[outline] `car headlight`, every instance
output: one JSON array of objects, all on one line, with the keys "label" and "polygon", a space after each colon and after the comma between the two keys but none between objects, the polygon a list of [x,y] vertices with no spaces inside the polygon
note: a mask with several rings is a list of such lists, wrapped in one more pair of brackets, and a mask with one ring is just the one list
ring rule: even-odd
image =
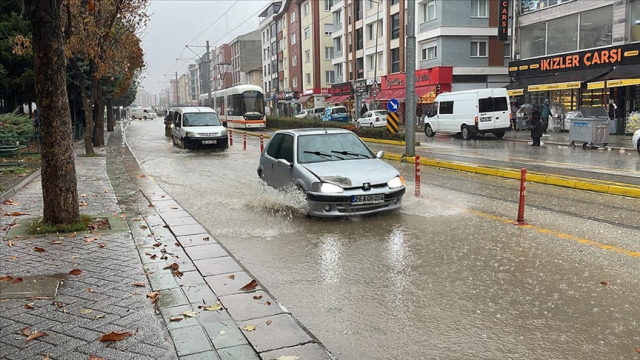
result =
[{"label": "car headlight", "polygon": [[197,135],[197,134],[191,131],[187,131],[186,134],[187,137],[196,137]]},{"label": "car headlight", "polygon": [[313,183],[313,189],[315,192],[328,193],[341,193],[345,190],[343,188],[337,185],[329,183],[321,182],[315,182],[317,183]]},{"label": "car headlight", "polygon": [[388,181],[387,186],[390,188],[398,188],[404,186],[405,186],[405,182],[402,176],[398,176]]},{"label": "car headlight", "polygon": [[226,136],[227,135],[227,131],[226,130],[222,130],[221,132],[221,136]]}]

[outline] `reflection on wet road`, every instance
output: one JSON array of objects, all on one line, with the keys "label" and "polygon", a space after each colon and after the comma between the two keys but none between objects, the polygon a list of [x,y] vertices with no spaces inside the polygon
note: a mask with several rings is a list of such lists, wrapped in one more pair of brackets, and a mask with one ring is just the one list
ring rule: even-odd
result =
[{"label": "reflection on wet road", "polygon": [[[537,358],[586,359],[633,358],[640,343],[640,256],[640,205],[638,200],[529,183],[525,218],[533,227],[516,228],[508,221],[516,216],[518,181],[430,168],[422,170],[422,198],[414,198],[411,180],[401,212],[342,220],[317,220],[304,216],[304,202],[297,197],[263,186],[257,178],[258,139],[249,138],[246,152],[236,145],[225,152],[197,152],[175,149],[163,135],[162,121],[131,122],[127,130],[128,142],[145,171],[218,238],[277,298],[335,354],[343,359],[473,358],[478,359]],[[410,180],[413,164],[392,163]]]}]

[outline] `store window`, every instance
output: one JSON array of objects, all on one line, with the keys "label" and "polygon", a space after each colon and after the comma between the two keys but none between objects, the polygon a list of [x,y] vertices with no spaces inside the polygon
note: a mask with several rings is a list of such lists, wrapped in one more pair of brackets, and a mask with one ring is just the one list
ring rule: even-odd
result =
[{"label": "store window", "polygon": [[580,14],[579,49],[587,49],[597,47],[612,45],[612,34],[613,12],[613,7],[610,6],[605,7],[585,12]]},{"label": "store window", "polygon": [[631,3],[630,10],[630,38],[632,42],[640,41],[640,1],[635,1]]},{"label": "store window", "polygon": [[522,0],[521,8],[523,13],[532,11],[539,10],[555,5],[567,2],[573,0]]},{"label": "store window", "polygon": [[564,52],[577,51],[578,28],[577,26],[578,22],[578,14],[551,20],[547,22],[547,54],[555,54]]},{"label": "store window", "polygon": [[521,42],[520,53],[522,58],[528,58],[546,55],[546,23],[544,22],[522,27],[520,31],[520,44]]}]

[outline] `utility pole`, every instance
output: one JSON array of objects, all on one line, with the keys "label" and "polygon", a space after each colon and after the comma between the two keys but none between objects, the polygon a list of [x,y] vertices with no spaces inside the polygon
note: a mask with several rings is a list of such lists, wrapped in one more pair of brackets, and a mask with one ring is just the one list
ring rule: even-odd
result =
[{"label": "utility pole", "polygon": [[405,152],[406,156],[415,157],[415,132],[416,110],[415,81],[416,82],[415,74],[416,68],[416,48],[415,25],[415,6],[416,1],[412,0],[408,0],[407,13],[406,59],[405,67],[406,77],[406,107],[405,112],[406,116],[405,120],[406,132],[405,140],[406,146]]},{"label": "utility pole", "polygon": [[178,74],[176,70],[175,75],[175,85],[176,97],[176,101],[178,105],[180,104],[180,100],[178,88]]},{"label": "utility pole", "polygon": [[212,102],[211,101],[211,68],[210,51],[210,47],[208,39],[206,42],[206,54],[207,74],[207,82],[208,102],[209,106],[213,106]]}]

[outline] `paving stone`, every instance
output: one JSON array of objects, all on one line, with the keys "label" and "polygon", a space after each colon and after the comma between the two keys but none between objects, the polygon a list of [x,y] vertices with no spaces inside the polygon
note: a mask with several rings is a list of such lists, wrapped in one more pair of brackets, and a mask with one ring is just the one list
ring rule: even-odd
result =
[{"label": "paving stone", "polygon": [[221,359],[216,351],[207,351],[201,353],[189,355],[181,357],[180,356],[180,360],[212,360]]},{"label": "paving stone", "polygon": [[176,237],[179,243],[184,247],[196,246],[209,243],[218,243],[207,233],[203,232],[198,234],[185,236],[180,236]]},{"label": "paving stone", "polygon": [[168,289],[173,288],[177,288],[178,285],[173,274],[152,274],[148,277],[152,288],[154,291]]},{"label": "paving stone", "polygon": [[178,356],[182,356],[199,353],[206,351],[213,350],[202,327],[198,325],[196,326],[174,329],[170,330],[170,331]]},{"label": "paving stone", "polygon": [[[276,303],[277,302],[263,291],[256,291],[258,292],[253,292],[223,296],[219,298],[222,304],[236,321],[240,321],[274,315],[286,312]],[[255,296],[261,296],[261,299],[254,299]],[[265,304],[270,301],[270,305]]]},{"label": "paving stone", "polygon": [[172,218],[170,217],[165,220],[167,225],[171,227],[185,225],[194,225],[198,224],[197,220],[195,218],[191,217],[184,217]]},{"label": "paving stone", "polygon": [[251,346],[247,345],[240,345],[242,346],[231,347],[219,350],[218,353],[221,360],[235,360],[240,359],[247,360],[260,359],[257,354]]},{"label": "paving stone", "polygon": [[[205,277],[205,280],[217,296],[223,296],[232,294],[243,293],[239,289],[254,279],[250,275],[243,271],[238,271],[227,274],[210,276]],[[261,290],[261,286],[257,285],[256,290]],[[230,278],[231,275],[233,279]]]},{"label": "paving stone", "polygon": [[229,273],[238,272],[242,270],[238,263],[232,258],[227,256],[228,257],[223,257],[211,259],[197,260],[193,262],[200,273],[204,276],[208,276]]},{"label": "paving stone", "polygon": [[210,259],[219,257],[228,256],[228,253],[218,244],[208,244],[196,246],[189,247],[185,248],[185,251],[189,257],[193,260]]},{"label": "paving stone", "polygon": [[[163,318],[169,330],[187,327],[198,326],[199,322],[197,317],[187,317],[182,314],[186,311],[197,311],[197,308],[187,305],[159,309]],[[170,321],[170,317],[180,317],[184,320],[178,321]]]},{"label": "paving stone", "polygon": [[188,225],[183,225],[175,226],[171,227],[171,231],[173,232],[175,236],[185,236],[198,234],[202,233],[206,233],[206,231],[201,225],[197,224],[192,224]]},{"label": "paving stone", "polygon": [[[254,319],[238,323],[239,327],[243,328],[248,325],[256,326],[256,330],[249,332],[243,331],[244,334],[255,349],[260,353],[286,347],[290,347],[312,341],[311,337],[294,321],[290,314],[281,314],[258,319]],[[266,320],[271,320],[271,325],[266,325]]]},{"label": "paving stone", "polygon": [[242,345],[248,345],[248,341],[243,334],[234,321],[226,321],[212,322],[203,325],[209,337],[212,341],[216,349],[220,349],[230,347]]},{"label": "paving stone", "polygon": [[176,279],[177,283],[182,286],[192,286],[206,284],[205,280],[204,279],[200,273],[196,271],[186,271],[185,273],[184,271],[182,277]]},{"label": "paving stone", "polygon": [[196,305],[202,305],[206,304],[210,305],[215,303],[217,299],[216,294],[211,290],[207,284],[199,284],[201,285],[187,286],[182,286],[182,289],[186,296],[189,303]]},{"label": "paving stone", "polygon": [[187,305],[188,301],[181,288],[177,287],[178,288],[167,289],[161,290],[159,296],[156,301],[157,306],[160,308],[173,307],[183,305]]},{"label": "paving stone", "polygon": [[287,356],[292,357],[298,357],[299,359],[310,360],[327,360],[332,358],[319,344],[315,343],[310,343],[302,345],[290,347],[282,349],[265,352],[260,354],[260,358],[263,360],[271,360],[276,359]]}]

